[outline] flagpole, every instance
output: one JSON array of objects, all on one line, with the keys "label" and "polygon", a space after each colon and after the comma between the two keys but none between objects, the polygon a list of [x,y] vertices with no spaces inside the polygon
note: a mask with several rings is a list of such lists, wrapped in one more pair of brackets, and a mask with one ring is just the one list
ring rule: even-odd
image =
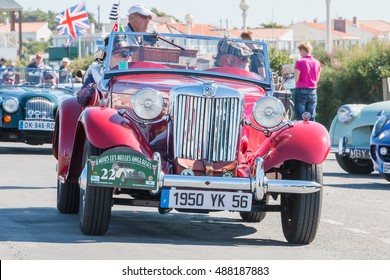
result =
[{"label": "flagpole", "polygon": [[78,57],[81,58],[81,41],[79,36],[78,39]]}]

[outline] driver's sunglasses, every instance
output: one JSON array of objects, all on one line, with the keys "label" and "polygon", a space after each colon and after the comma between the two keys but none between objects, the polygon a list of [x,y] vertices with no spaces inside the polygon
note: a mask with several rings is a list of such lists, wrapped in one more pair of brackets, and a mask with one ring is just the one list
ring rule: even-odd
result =
[{"label": "driver's sunglasses", "polygon": [[122,51],[118,52],[113,52],[114,55],[116,55],[120,54],[121,58],[127,58],[129,56],[133,56],[134,54],[133,52],[129,51]]},{"label": "driver's sunglasses", "polygon": [[12,78],[6,78],[3,80],[7,82],[10,81],[14,81],[14,79]]},{"label": "driver's sunglasses", "polygon": [[146,20],[147,19],[151,20],[152,18],[152,16],[148,15],[150,16],[146,16],[142,14],[138,13],[136,14],[142,18],[142,19]]}]

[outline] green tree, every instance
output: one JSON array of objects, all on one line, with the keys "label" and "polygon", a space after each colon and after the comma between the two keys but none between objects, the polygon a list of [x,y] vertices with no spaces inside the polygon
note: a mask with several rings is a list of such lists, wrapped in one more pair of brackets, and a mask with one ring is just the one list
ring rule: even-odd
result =
[{"label": "green tree", "polygon": [[264,23],[258,24],[263,28],[286,28],[286,26],[279,24],[275,22],[270,22],[266,23]]},{"label": "green tree", "polygon": [[159,17],[171,17],[177,21],[177,22],[181,22],[180,20],[173,16],[166,13],[155,8],[151,8],[151,11],[154,13]]},{"label": "green tree", "polygon": [[336,114],[338,108],[342,105],[350,103],[357,103],[368,104],[383,100],[382,85],[382,78],[390,77],[390,45],[383,43],[373,42],[365,46],[355,46],[347,50],[343,49],[337,50],[332,55],[330,64],[323,65],[320,80],[318,84],[318,104],[317,108],[318,116],[317,120],[329,128],[332,120]]}]

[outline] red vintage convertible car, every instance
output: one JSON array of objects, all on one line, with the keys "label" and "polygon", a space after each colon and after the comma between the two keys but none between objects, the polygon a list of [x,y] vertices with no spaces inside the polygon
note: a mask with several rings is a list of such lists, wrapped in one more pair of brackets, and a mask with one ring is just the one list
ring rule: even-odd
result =
[{"label": "red vintage convertible car", "polygon": [[[132,60],[115,66],[110,65],[115,38],[120,33],[112,33],[107,46],[99,48],[105,51],[106,57],[100,71],[101,79],[97,90],[87,106],[83,108],[75,98],[65,99],[57,113],[53,142],[53,153],[57,160],[58,179],[57,208],[62,213],[79,213],[81,231],[88,235],[102,235],[108,230],[113,205],[121,205],[155,207],[161,215],[170,211],[203,213],[226,210],[237,212],[244,222],[261,222],[269,211],[280,211],[283,234],[289,243],[308,244],[314,240],[319,225],[322,200],[322,164],[330,149],[328,132],[321,124],[305,120],[295,122],[286,118],[283,104],[273,96],[273,84],[269,65],[267,45],[263,42],[255,42],[193,35],[136,33],[136,35],[151,36],[155,41],[155,45],[133,47]],[[265,77],[247,70],[252,52],[244,45],[260,50],[264,57]],[[223,58],[236,64],[223,64]]]}]

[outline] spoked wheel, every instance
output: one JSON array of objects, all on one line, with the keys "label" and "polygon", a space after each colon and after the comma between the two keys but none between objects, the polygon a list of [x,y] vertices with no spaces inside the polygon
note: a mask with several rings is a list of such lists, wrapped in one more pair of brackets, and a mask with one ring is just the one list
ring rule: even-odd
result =
[{"label": "spoked wheel", "polygon": [[80,195],[79,186],[77,183],[71,183],[67,182],[63,183],[58,180],[57,183],[57,208],[61,213],[74,214],[78,212],[79,210],[79,199]]},{"label": "spoked wheel", "polygon": [[[80,228],[83,233],[87,235],[104,235],[108,229],[111,213],[113,189],[104,187],[89,186],[87,182],[86,189],[80,188],[80,207],[79,212]],[[86,168],[87,161],[90,156],[98,156],[104,151],[95,147],[87,140],[86,141],[84,147],[83,168]]]},{"label": "spoked wheel", "polygon": [[[317,192],[308,194],[281,194],[281,205],[287,209],[281,212],[281,218],[283,231],[284,235],[288,242],[300,244],[308,244],[312,242],[316,235],[319,224],[322,204],[322,187],[321,190]],[[297,161],[291,161],[286,164],[290,172],[289,172],[285,179],[311,181],[315,181],[321,184],[323,178],[322,165],[315,165]]]}]

